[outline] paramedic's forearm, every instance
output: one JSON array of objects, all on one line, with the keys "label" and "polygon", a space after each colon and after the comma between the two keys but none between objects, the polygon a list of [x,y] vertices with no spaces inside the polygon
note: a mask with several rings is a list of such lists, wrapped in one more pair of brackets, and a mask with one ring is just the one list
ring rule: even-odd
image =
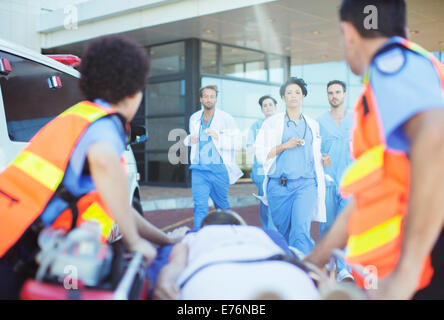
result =
[{"label": "paramedic's forearm", "polygon": [[355,202],[353,198],[349,203],[339,215],[328,232],[320,241],[315,247],[305,260],[306,260],[318,266],[319,267],[323,267],[329,260],[333,249],[343,249],[346,245],[348,237],[347,230],[348,221],[351,213],[355,207]]},{"label": "paramedic's forearm", "polygon": [[161,245],[165,245],[174,244],[171,238],[167,236],[167,234],[152,224],[140,215],[137,211],[133,209],[133,213],[135,217],[138,232],[140,236],[149,241],[156,244]]},{"label": "paramedic's forearm", "polygon": [[444,146],[442,138],[444,134],[444,111],[434,110],[417,115],[405,125],[406,132],[412,142],[410,156],[410,163],[411,177],[408,210],[405,222],[401,256],[394,274],[398,279],[409,282],[413,295],[422,267],[422,263],[431,251],[443,227],[444,217],[444,211],[442,207],[442,199],[444,199],[444,153]]},{"label": "paramedic's forearm", "polygon": [[97,142],[90,146],[87,156],[92,178],[97,189],[103,200],[113,215],[115,220],[118,224],[120,230],[124,236],[124,242],[131,247],[140,239],[136,227],[129,203],[127,181],[120,159],[113,147],[105,143]]}]

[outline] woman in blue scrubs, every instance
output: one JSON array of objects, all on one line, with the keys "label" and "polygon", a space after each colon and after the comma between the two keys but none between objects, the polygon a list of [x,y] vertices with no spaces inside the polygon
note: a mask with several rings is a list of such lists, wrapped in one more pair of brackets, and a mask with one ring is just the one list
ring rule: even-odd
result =
[{"label": "woman in blue scrubs", "polygon": [[261,139],[258,134],[258,144],[262,144],[267,140],[264,135],[279,142],[270,148],[266,147],[269,151],[264,165],[267,177],[266,195],[272,219],[280,233],[285,237],[289,244],[305,254],[309,253],[314,246],[314,239],[319,240],[319,222],[325,222],[325,193],[324,176],[321,161],[319,127],[316,121],[301,113],[302,102],[307,94],[306,84],[303,79],[291,78],[280,89],[281,96],[286,105],[285,113],[278,114],[265,121]]},{"label": "woman in blue scrubs", "polygon": [[[272,116],[276,112],[276,108],[277,102],[271,95],[265,95],[260,98],[258,102],[265,117],[266,118],[257,120],[250,128],[248,133],[247,148],[251,147],[255,144],[256,137],[265,119],[266,119]],[[254,157],[254,161],[252,166],[252,170],[250,176],[253,181],[256,185],[258,189],[258,195],[263,197],[263,193],[264,169],[262,165],[263,164],[259,164],[256,157]],[[260,218],[263,229],[269,229],[276,230],[272,220],[267,206],[261,202],[260,205]]]}]

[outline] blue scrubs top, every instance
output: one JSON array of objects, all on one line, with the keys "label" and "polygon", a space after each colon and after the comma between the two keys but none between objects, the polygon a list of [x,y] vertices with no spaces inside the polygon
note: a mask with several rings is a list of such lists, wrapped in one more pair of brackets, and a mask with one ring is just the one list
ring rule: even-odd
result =
[{"label": "blue scrubs top", "polygon": [[[376,56],[373,60],[370,67],[370,83],[373,89],[387,143],[390,148],[408,153],[410,152],[410,142],[405,133],[403,128],[403,124],[416,114],[432,109],[440,109],[444,108],[444,96],[439,77],[430,60],[417,53],[411,51],[399,45],[395,45],[390,49]],[[384,48],[395,43],[398,37],[392,37],[384,46]]]},{"label": "blue scrubs top", "polygon": [[205,124],[203,117],[204,117],[202,112],[201,122],[199,132],[199,136],[198,147],[199,151],[196,155],[195,162],[196,164],[192,164],[188,169],[195,169],[200,170],[211,171],[214,173],[226,173],[226,168],[220,155],[215,146],[211,136],[208,136],[204,131],[209,128],[215,115]]},{"label": "blue scrubs top", "polygon": [[331,167],[324,167],[324,172],[334,179],[337,185],[339,185],[344,172],[353,161],[350,151],[351,136],[354,123],[354,120],[351,112],[347,111],[339,127],[331,116],[330,112],[326,112],[317,119],[320,127],[320,133],[322,140],[321,149],[321,153],[328,154],[331,160]]},{"label": "blue scrubs top", "polygon": [[[262,126],[264,119],[259,119],[251,126],[248,133],[248,137],[246,146],[248,147],[251,146],[255,143],[257,135]],[[264,170],[262,164],[258,163],[256,156],[254,156],[254,161],[252,167],[252,171],[255,177],[256,176],[260,175],[264,176]]]},{"label": "blue scrubs top", "polygon": [[279,178],[284,175],[287,179],[310,178],[316,178],[315,172],[313,151],[312,147],[313,137],[311,130],[307,122],[302,119],[296,121],[296,127],[293,122],[286,118],[284,120],[284,127],[282,139],[282,144],[294,137],[300,138],[305,140],[305,145],[286,150],[280,153],[270,169],[271,174],[270,175],[271,178]]},{"label": "blue scrubs top", "polygon": [[[91,124],[82,135],[74,149],[70,159],[62,182],[67,189],[75,196],[80,196],[96,189],[91,176],[82,174],[86,159],[88,150],[91,145],[96,142],[105,142],[113,146],[117,154],[120,155],[125,151],[126,145],[126,138],[125,129],[117,115],[112,115],[98,120]],[[42,222],[46,225],[50,225],[69,205],[59,197],[53,197],[41,215]],[[109,104],[102,100],[98,99],[93,102],[107,108],[110,108]]]}]

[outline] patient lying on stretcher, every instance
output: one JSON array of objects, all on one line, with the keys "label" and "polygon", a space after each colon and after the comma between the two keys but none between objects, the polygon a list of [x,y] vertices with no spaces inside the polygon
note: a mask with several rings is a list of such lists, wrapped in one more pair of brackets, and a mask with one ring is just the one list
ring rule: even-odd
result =
[{"label": "patient lying on stretcher", "polygon": [[270,237],[267,233],[257,227],[246,225],[242,218],[233,212],[218,211],[207,216],[203,223],[203,228],[197,232],[187,234],[181,242],[175,245],[170,254],[168,264],[161,270],[156,282],[154,293],[154,299],[188,299],[192,300],[215,299],[230,299],[234,300],[270,298],[289,299],[320,299],[321,295],[313,279],[302,263],[283,245],[279,246],[273,239],[280,240],[274,236]]}]

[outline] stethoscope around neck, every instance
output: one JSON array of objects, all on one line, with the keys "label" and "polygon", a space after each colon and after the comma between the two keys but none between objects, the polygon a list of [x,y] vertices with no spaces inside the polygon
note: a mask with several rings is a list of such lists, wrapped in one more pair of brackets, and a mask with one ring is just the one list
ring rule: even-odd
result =
[{"label": "stethoscope around neck", "polygon": [[[301,112],[301,117],[304,121],[305,126],[304,127],[304,133],[302,138],[303,142],[302,146],[305,145],[305,140],[307,128],[307,123],[305,118]],[[290,127],[290,122],[293,123],[296,128],[297,126],[297,125],[295,121],[290,119],[290,118],[287,111],[286,112],[286,116],[288,119],[287,123],[287,127]]]}]

